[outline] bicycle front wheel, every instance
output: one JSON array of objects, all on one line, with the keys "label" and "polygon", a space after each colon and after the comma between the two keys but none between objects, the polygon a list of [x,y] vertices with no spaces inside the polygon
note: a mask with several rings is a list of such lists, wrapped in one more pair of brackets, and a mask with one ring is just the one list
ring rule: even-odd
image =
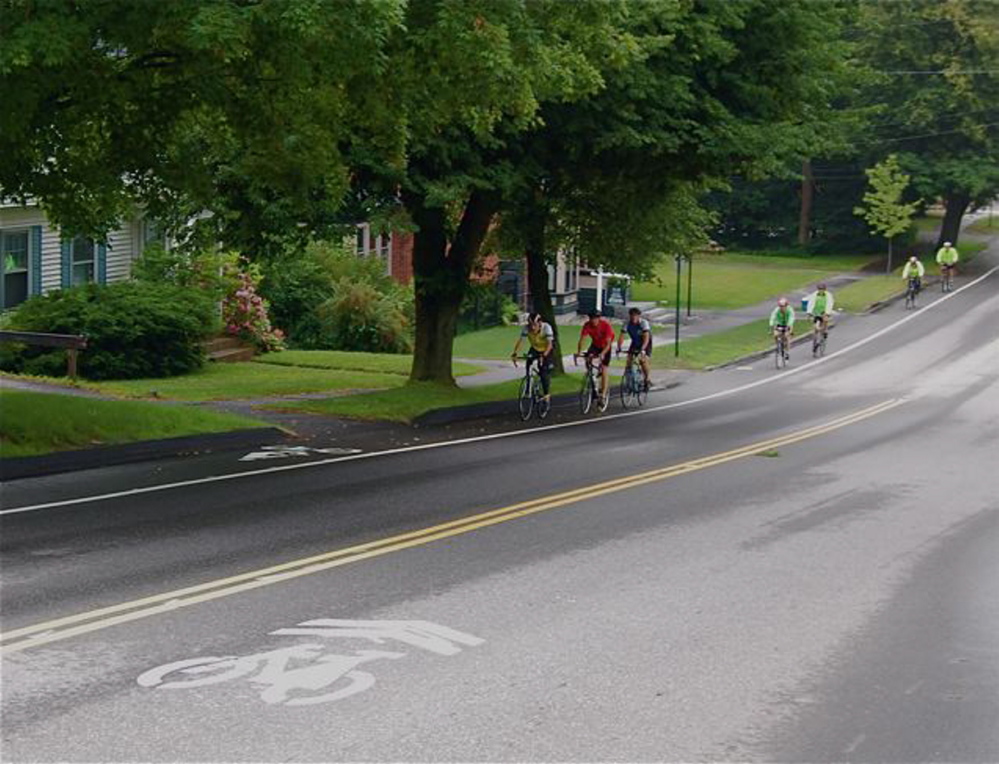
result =
[{"label": "bicycle front wheel", "polygon": [[635,385],[634,372],[630,369],[626,369],[620,383],[620,395],[622,404],[625,409],[629,408],[635,402]]},{"label": "bicycle front wheel", "polygon": [[540,378],[536,378],[534,384],[535,399],[534,404],[538,418],[542,420],[546,418],[551,408],[551,399],[545,397]]},{"label": "bicycle front wheel", "polygon": [[531,416],[534,404],[532,384],[532,380],[528,375],[521,382],[519,396],[518,400],[520,417],[523,421],[527,421]]},{"label": "bicycle front wheel", "polygon": [[590,412],[595,396],[595,390],[593,386],[593,378],[591,374],[587,373],[584,378],[579,398],[581,414],[586,414]]}]

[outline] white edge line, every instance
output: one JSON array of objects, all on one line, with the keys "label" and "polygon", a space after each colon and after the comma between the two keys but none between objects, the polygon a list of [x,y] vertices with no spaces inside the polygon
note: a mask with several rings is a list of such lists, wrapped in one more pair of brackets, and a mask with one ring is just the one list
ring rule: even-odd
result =
[{"label": "white edge line", "polygon": [[585,419],[528,429],[522,429],[458,439],[348,455],[313,461],[290,464],[136,488],[120,491],[0,510],[0,516],[4,516],[58,507],[94,502],[241,478],[311,468],[352,461],[461,445],[548,432],[569,427],[597,424],[622,418],[649,414],[683,407],[735,394],[764,385],[768,385],[813,368],[867,344],[914,319],[986,279],[999,270],[997,265],[974,280],[895,322],[853,343],[830,354],[770,377],[688,400],[631,411],[602,416],[598,419]]}]

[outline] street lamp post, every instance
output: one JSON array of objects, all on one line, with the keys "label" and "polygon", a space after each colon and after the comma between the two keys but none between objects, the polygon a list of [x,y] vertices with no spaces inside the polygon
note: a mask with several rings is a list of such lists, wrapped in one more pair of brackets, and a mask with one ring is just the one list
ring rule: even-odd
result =
[{"label": "street lamp post", "polygon": [[675,339],[674,344],[675,356],[679,357],[680,330],[681,310],[681,268],[683,259],[683,255],[675,254],[676,270],[676,297],[675,320]]},{"label": "street lamp post", "polygon": [[687,304],[686,309],[687,317],[691,318],[692,296],[692,255],[687,255],[686,257],[688,270],[687,291]]}]

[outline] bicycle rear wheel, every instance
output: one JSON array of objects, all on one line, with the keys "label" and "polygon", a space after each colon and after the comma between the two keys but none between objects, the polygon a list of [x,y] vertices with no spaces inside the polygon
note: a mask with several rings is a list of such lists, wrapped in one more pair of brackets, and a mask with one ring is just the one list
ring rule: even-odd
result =
[{"label": "bicycle rear wheel", "polygon": [[781,340],[777,340],[775,344],[775,350],[774,354],[775,362],[775,367],[779,370],[784,368],[786,364],[784,344]]},{"label": "bicycle rear wheel", "polygon": [[518,400],[520,417],[523,421],[527,421],[531,416],[534,405],[534,382],[531,376],[525,376],[521,382],[519,396]]},{"label": "bicycle rear wheel", "polygon": [[640,407],[644,406],[647,401],[649,389],[649,384],[645,382],[644,374],[640,376],[638,375],[635,377],[637,385],[636,399],[639,406]]}]

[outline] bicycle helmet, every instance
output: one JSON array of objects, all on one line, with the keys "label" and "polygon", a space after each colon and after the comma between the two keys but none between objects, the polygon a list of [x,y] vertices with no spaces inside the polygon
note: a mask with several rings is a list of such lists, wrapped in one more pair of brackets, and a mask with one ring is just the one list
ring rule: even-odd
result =
[{"label": "bicycle helmet", "polygon": [[944,248],[945,247],[950,247],[952,246],[951,242],[947,241],[943,243]]},{"label": "bicycle helmet", "polygon": [[602,317],[601,311],[597,310],[593,310],[588,313],[588,319],[593,319]]},{"label": "bicycle helmet", "polygon": [[543,316],[539,313],[535,312],[533,313],[529,313],[527,319],[527,323],[530,324],[543,321]]},{"label": "bicycle helmet", "polygon": [[783,297],[778,300],[778,306],[783,308],[788,306],[789,302],[786,298]]},{"label": "bicycle helmet", "polygon": [[911,256],[910,258],[910,262],[914,263],[918,262],[918,258],[915,256]]},{"label": "bicycle helmet", "polygon": [[827,288],[825,283],[819,283],[817,287],[817,291],[825,291]]}]

